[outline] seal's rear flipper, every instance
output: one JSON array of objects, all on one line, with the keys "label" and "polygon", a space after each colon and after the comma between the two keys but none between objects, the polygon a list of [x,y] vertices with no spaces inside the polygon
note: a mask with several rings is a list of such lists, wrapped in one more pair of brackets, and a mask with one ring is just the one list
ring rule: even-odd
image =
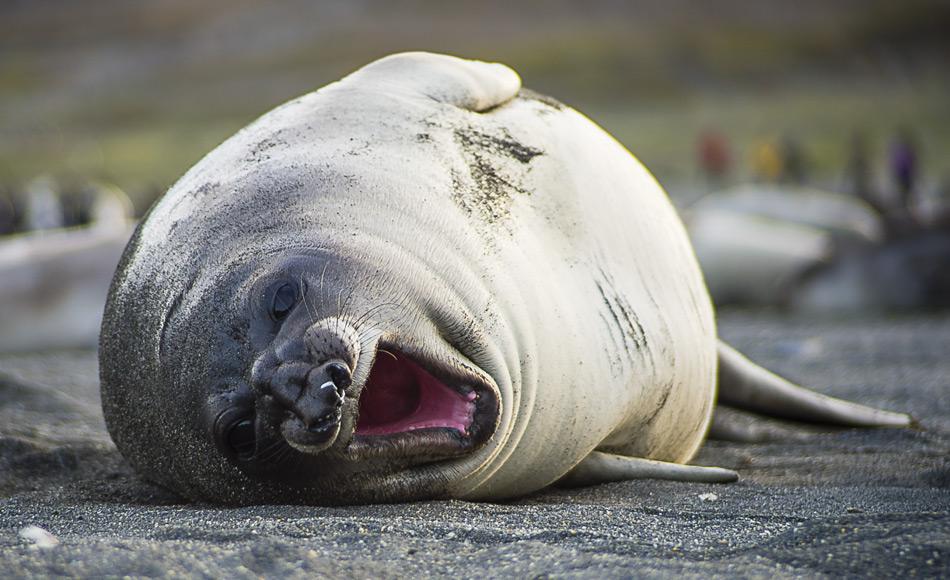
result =
[{"label": "seal's rear flipper", "polygon": [[567,474],[558,481],[557,485],[565,487],[579,487],[611,482],[639,479],[651,479],[711,483],[729,483],[737,481],[739,477],[735,471],[721,468],[685,465],[617,455],[597,451],[593,451]]},{"label": "seal's rear flipper", "polygon": [[815,425],[792,424],[772,417],[767,417],[734,409],[725,405],[720,404],[716,406],[707,436],[709,439],[742,443],[759,443],[801,441],[807,441],[818,435],[836,427],[826,427]]},{"label": "seal's rear flipper", "polygon": [[820,394],[796,385],[757,365],[720,340],[718,347],[719,371],[719,402],[737,408],[772,416],[808,422],[854,427],[905,427],[914,425],[914,419],[907,414],[884,411]]},{"label": "seal's rear flipper", "polygon": [[419,52],[408,52],[389,56],[371,63],[342,80],[340,85],[352,84],[381,89],[390,95],[399,93],[419,96],[472,111],[481,112],[500,105],[514,98],[520,89],[521,81],[516,72],[502,64],[462,59],[450,56]]}]

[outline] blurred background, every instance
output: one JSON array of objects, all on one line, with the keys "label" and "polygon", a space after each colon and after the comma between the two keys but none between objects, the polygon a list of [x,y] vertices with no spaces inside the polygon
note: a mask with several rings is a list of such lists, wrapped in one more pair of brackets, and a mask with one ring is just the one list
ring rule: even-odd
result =
[{"label": "blurred background", "polygon": [[755,147],[765,140],[797,140],[807,178],[834,185],[845,177],[854,132],[863,132],[875,172],[885,173],[887,142],[903,127],[913,132],[920,150],[923,187],[936,187],[950,172],[950,2],[911,0],[801,0],[793,3],[768,0],[519,1],[484,0],[476,2],[338,0],[334,1],[160,0],[70,2],[65,0],[3,0],[0,4],[0,185],[16,190],[41,173],[66,182],[93,179],[115,183],[129,194],[139,212],[205,153],[248,122],[278,104],[337,79],[365,63],[392,52],[423,49],[507,63],[522,74],[526,86],[550,94],[587,114],[621,140],[666,184],[702,178],[696,143],[703,131],[718,132],[728,143],[727,171],[737,180],[755,176]]},{"label": "blurred background", "polygon": [[[429,50],[509,64],[521,74],[525,85],[578,108],[612,133],[651,169],[683,210],[695,241],[714,256],[700,254],[718,302],[757,303],[781,293],[781,305],[789,305],[794,284],[844,255],[865,256],[938,231],[937,244],[925,242],[924,275],[883,266],[886,276],[918,276],[915,289],[898,288],[909,307],[942,305],[950,244],[944,235],[950,179],[950,2],[939,0],[776,0],[498,1],[469,2],[353,0],[304,1],[200,0],[1,0],[0,5],[0,233],[45,229],[137,216],[204,154],[250,121],[280,103],[324,85],[385,54],[407,50]],[[758,297],[732,296],[715,280],[746,276],[750,251],[764,264],[781,262],[778,273],[770,272]],[[819,293],[818,303],[859,306],[867,300]],[[863,273],[854,284],[875,285]],[[782,226],[762,229],[764,219]]]}]

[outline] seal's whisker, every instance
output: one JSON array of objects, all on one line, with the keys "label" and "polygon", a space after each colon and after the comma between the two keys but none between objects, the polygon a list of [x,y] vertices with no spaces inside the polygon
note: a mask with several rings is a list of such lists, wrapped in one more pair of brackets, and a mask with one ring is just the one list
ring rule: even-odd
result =
[{"label": "seal's whisker", "polygon": [[393,358],[393,360],[399,360],[397,356],[393,353],[383,348],[379,348],[378,351],[386,354]]},{"label": "seal's whisker", "polygon": [[303,300],[304,304],[306,308],[311,324],[315,324],[315,317],[308,300],[308,295],[304,293]]},{"label": "seal's whisker", "polygon": [[[352,326],[350,323],[351,315],[349,314],[349,310],[355,291],[353,288],[341,288],[337,296],[338,308],[338,314],[336,318],[336,331],[339,333],[343,333],[345,327],[349,325]],[[344,292],[347,292],[348,292],[344,299]]]},{"label": "seal's whisker", "polygon": [[293,462],[289,469],[290,473],[298,473],[303,465],[304,461],[307,457],[307,455],[300,453],[293,454],[289,452],[288,454],[288,458],[293,458]]},{"label": "seal's whisker", "polygon": [[[345,288],[341,288],[337,294],[337,300],[336,298],[337,306],[337,311],[339,314],[342,310],[342,297],[343,293],[345,290]],[[338,317],[337,320],[339,320]],[[339,328],[336,329],[339,330]]]},{"label": "seal's whisker", "polygon": [[278,455],[282,450],[288,446],[283,439],[278,439],[261,450],[256,453],[255,458],[260,461],[270,463],[274,457]]},{"label": "seal's whisker", "polygon": [[346,298],[344,299],[342,307],[340,310],[339,317],[345,321],[346,321],[349,315],[349,307],[353,298],[355,294],[355,288],[351,288]]},{"label": "seal's whisker", "polygon": [[369,309],[362,314],[355,318],[352,323],[352,326],[358,330],[372,315],[383,307],[388,306],[388,303],[383,305],[378,305]]},{"label": "seal's whisker", "polygon": [[323,269],[321,273],[319,286],[320,300],[322,304],[327,304],[329,301],[329,292],[326,285],[325,280],[327,271],[330,264],[328,260],[324,265]]},{"label": "seal's whisker", "polygon": [[358,329],[371,316],[380,310],[386,307],[393,307],[394,309],[401,304],[397,302],[385,302],[377,305],[370,308],[354,320],[353,326]]},{"label": "seal's whisker", "polygon": [[260,460],[269,463],[275,463],[275,459],[281,454],[282,448],[280,442],[276,442],[267,448],[266,453],[260,457]]},{"label": "seal's whisker", "polygon": [[281,449],[279,456],[275,459],[274,463],[278,465],[286,464],[292,456],[292,449],[288,446]]},{"label": "seal's whisker", "polygon": [[262,459],[272,452],[275,447],[279,445],[279,441],[275,441],[270,443],[264,447],[256,450],[255,453],[255,459]]},{"label": "seal's whisker", "polygon": [[325,276],[330,263],[328,260],[324,265],[324,267],[321,273],[320,281],[319,285],[319,289],[322,290],[325,288]]},{"label": "seal's whisker", "polygon": [[364,312],[360,317],[356,325],[357,327],[365,322],[367,318],[386,307],[392,307],[391,310],[399,315],[396,317],[390,317],[388,321],[391,324],[396,325],[402,322],[404,316],[408,315],[408,308],[405,307],[410,303],[410,295],[408,289],[400,296],[394,297],[394,299],[387,302],[380,303]]}]

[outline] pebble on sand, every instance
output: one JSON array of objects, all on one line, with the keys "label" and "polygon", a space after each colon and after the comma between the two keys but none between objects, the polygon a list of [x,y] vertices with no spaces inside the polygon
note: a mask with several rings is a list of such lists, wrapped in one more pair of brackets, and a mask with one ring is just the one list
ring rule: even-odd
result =
[{"label": "pebble on sand", "polygon": [[32,547],[38,549],[46,549],[55,547],[60,543],[58,538],[46,530],[34,525],[30,525],[23,528],[19,531],[19,536],[28,541],[32,542]]}]

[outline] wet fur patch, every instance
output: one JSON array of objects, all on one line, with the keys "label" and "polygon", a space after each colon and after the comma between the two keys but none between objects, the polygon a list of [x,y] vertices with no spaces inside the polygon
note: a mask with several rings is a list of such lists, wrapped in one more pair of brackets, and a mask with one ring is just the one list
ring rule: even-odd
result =
[{"label": "wet fur patch", "polygon": [[526,88],[522,88],[517,97],[524,99],[538,102],[552,109],[559,111],[565,109],[566,105],[554,98],[534,91]]},{"label": "wet fur patch", "polygon": [[502,169],[503,164],[497,162],[503,158],[513,159],[523,165],[528,165],[535,158],[544,154],[541,150],[521,143],[504,130],[497,134],[490,134],[469,127],[456,129],[454,134],[467,165],[471,181],[466,180],[464,175],[453,174],[454,197],[457,203],[469,214],[477,215],[486,223],[494,223],[507,217],[512,200],[515,195],[530,195],[530,192],[518,185],[516,178]]},{"label": "wet fur patch", "polygon": [[624,343],[634,352],[638,352],[648,348],[645,331],[636,314],[624,296],[614,290],[612,280],[602,271],[603,278],[596,280],[596,286],[606,308],[607,315],[605,318],[610,321],[623,338]]}]

